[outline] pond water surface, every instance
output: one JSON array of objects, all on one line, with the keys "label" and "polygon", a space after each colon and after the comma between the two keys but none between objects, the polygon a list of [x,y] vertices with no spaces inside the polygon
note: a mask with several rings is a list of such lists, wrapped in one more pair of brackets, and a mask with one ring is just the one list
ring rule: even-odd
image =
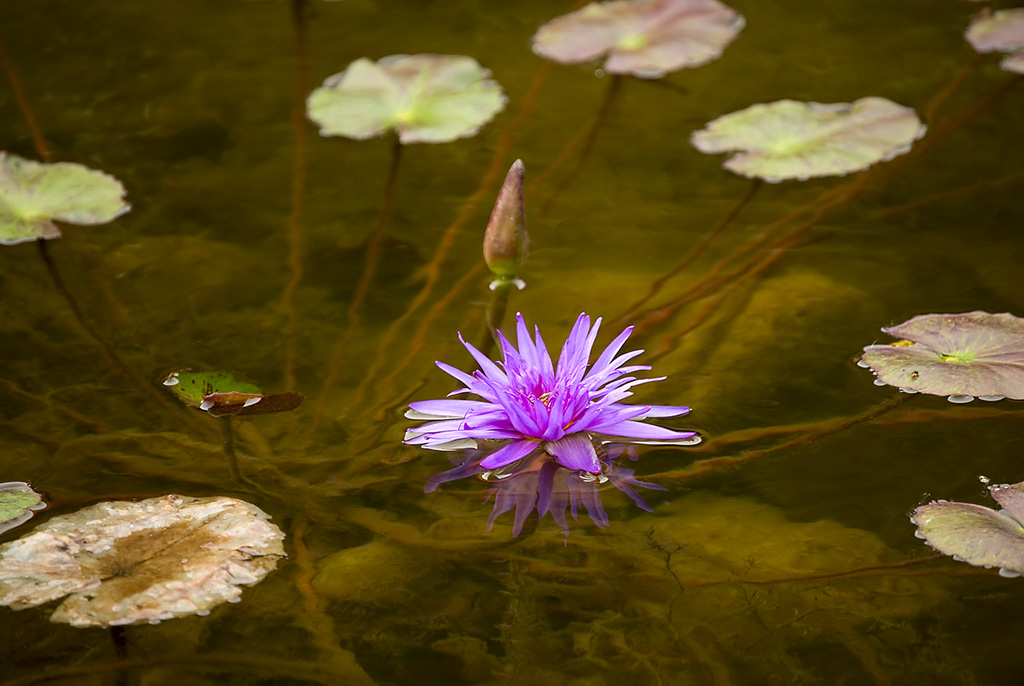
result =
[{"label": "pond water surface", "polygon": [[[907,513],[933,497],[989,503],[979,475],[1001,482],[1024,481],[1018,402],[953,405],[941,397],[900,395],[854,364],[864,345],[890,340],[878,330],[920,313],[978,311],[1024,313],[1023,88],[991,55],[979,59],[962,35],[979,3],[925,0],[734,1],[748,25],[718,61],[649,81],[595,74],[595,65],[555,66],[530,53],[530,37],[541,24],[574,8],[572,3],[414,0],[97,2],[7,0],[0,9],[6,75],[0,90],[0,149],[38,160],[43,141],[55,160],[79,162],[122,179],[133,210],[106,226],[69,228],[48,250],[87,325],[76,318],[31,242],[0,249],[0,481],[30,481],[50,507],[1,539],[11,541],[46,519],[96,502],[170,494],[233,496],[257,504],[285,531],[288,557],[263,581],[209,615],[125,628],[119,649],[108,631],[50,623],[51,606],[0,614],[3,684],[711,684],[1012,684],[1024,681],[1018,614],[1024,611],[1024,583],[938,555],[915,537]],[[424,493],[427,478],[450,467],[447,455],[402,445],[409,401],[441,397],[454,387],[433,361],[474,368],[455,333],[481,341],[490,279],[480,254],[483,229],[504,173],[516,157],[524,160],[530,253],[504,323],[518,310],[557,348],[580,312],[605,318],[599,348],[628,324],[638,324],[630,342],[666,381],[637,388],[637,402],[690,405],[692,414],[662,424],[703,434],[699,447],[638,447],[637,476],[668,489],[644,492],[651,514],[606,483],[600,493],[610,526],[571,520],[568,537],[548,515],[513,538],[511,512],[487,529],[489,484],[470,478]],[[875,95],[914,108],[930,128],[909,154],[849,177],[753,186],[690,146],[689,134],[721,114],[783,98],[831,103]],[[389,194],[394,142],[321,137],[304,112],[305,95],[356,58],[419,53],[470,55],[491,71],[510,99],[505,110],[471,139],[402,148]],[[170,370],[224,368],[271,391],[298,390],[306,400],[295,412],[232,420],[241,482],[224,455],[221,421],[179,405],[160,383]],[[749,195],[729,226],[642,305],[636,305]]]}]

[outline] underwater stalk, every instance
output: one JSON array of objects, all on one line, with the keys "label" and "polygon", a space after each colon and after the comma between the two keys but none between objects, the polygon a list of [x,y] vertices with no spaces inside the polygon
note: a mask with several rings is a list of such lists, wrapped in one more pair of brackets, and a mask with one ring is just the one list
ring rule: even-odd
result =
[{"label": "underwater stalk", "polygon": [[541,187],[556,175],[575,158],[574,162],[560,182],[554,187],[540,211],[540,217],[546,217],[559,196],[579,175],[592,152],[601,126],[608,118],[624,80],[623,76],[616,74],[611,77],[607,90],[600,106],[590,123],[569,140],[562,152],[537,178],[531,186],[531,192],[534,188]]},{"label": "underwater stalk", "polygon": [[453,222],[446,230],[431,261],[421,269],[426,278],[424,285],[402,315],[392,322],[384,336],[374,360],[356,391],[355,399],[349,404],[347,411],[364,406],[371,387],[382,389],[384,394],[393,392],[390,388],[416,354],[425,346],[425,337],[440,314],[461,292],[475,282],[484,267],[480,262],[461,276],[441,298],[436,299],[417,329],[413,337],[412,352],[401,361],[383,381],[376,383],[377,376],[388,362],[388,353],[398,339],[403,327],[424,307],[440,278],[443,265],[458,234],[473,217],[479,205],[487,199],[505,167],[513,141],[513,133],[527,121],[532,113],[543,85],[554,68],[551,63],[545,63],[536,73],[523,99],[519,113],[502,131],[495,142],[492,160],[477,189],[467,200]]},{"label": "underwater stalk", "polygon": [[395,204],[395,193],[402,154],[403,146],[398,138],[394,137],[391,148],[391,155],[388,173],[385,183],[381,208],[378,218],[368,238],[363,271],[355,292],[346,310],[347,325],[345,331],[332,351],[320,395],[317,401],[315,414],[306,433],[306,439],[308,442],[321,423],[326,413],[330,390],[335,386],[342,367],[345,353],[351,340],[359,328],[363,306],[368,295],[380,264],[383,242],[386,235],[386,228]]},{"label": "underwater stalk", "polygon": [[302,253],[304,238],[302,223],[307,174],[308,136],[305,112],[305,99],[308,87],[307,25],[305,14],[305,0],[291,0],[291,15],[295,33],[295,46],[297,70],[295,101],[291,114],[291,119],[295,150],[292,173],[292,185],[291,208],[287,221],[288,233],[288,253],[287,262],[290,272],[290,276],[282,294],[282,307],[286,317],[283,376],[285,387],[291,390],[295,385],[295,339],[298,328],[298,314],[295,308],[294,297],[303,277]]}]

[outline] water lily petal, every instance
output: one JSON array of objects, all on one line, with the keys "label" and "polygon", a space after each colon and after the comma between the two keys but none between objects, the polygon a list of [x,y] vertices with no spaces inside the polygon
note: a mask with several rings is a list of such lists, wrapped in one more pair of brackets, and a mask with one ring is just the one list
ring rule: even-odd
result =
[{"label": "water lily petal", "polygon": [[552,454],[565,468],[582,470],[593,473],[601,472],[601,466],[590,438],[586,433],[576,432],[565,436],[558,440],[546,443],[546,450]]},{"label": "water lily petal", "polygon": [[481,461],[480,466],[486,469],[497,469],[517,461],[525,457],[534,451],[540,445],[540,441],[536,440],[516,440],[492,453]]}]

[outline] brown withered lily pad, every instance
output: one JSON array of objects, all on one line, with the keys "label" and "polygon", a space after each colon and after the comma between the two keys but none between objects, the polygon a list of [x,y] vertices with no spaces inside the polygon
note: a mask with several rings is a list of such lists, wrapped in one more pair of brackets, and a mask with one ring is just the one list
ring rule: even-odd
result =
[{"label": "brown withered lily pad", "polygon": [[67,596],[51,616],[52,621],[80,627],[156,623],[166,619],[205,614],[223,602],[238,602],[244,586],[260,582],[285,554],[282,543],[284,535],[259,508],[243,501],[225,497],[196,498],[178,495],[169,495],[136,502],[105,502],[51,520],[20,539],[0,546],[0,603],[18,611]]}]

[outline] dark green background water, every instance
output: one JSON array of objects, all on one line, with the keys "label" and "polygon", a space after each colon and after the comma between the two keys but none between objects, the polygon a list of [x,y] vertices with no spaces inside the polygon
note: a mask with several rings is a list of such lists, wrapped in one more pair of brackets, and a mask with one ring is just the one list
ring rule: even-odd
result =
[{"label": "dark green background water", "polygon": [[[589,66],[549,66],[530,52],[529,38],[540,24],[571,9],[570,2],[309,1],[300,34],[288,3],[221,0],[166,3],[9,0],[0,6],[0,34],[54,158],[100,168],[124,181],[134,210],[107,226],[69,229],[49,249],[86,317],[144,382],[133,381],[72,316],[31,243],[0,249],[0,480],[30,480],[52,503],[33,523],[96,501],[177,493],[236,496],[259,504],[286,532],[289,558],[260,585],[209,615],[126,629],[130,683],[655,684],[1014,684],[1024,680],[1019,624],[1024,605],[1023,583],[943,558],[903,565],[933,555],[914,535],[907,513],[932,497],[987,502],[978,475],[1010,483],[1024,479],[1017,403],[957,405],[920,395],[878,418],[828,432],[899,396],[853,364],[863,345],[887,339],[878,329],[924,312],[1007,311],[1024,316],[1022,88],[991,56],[980,61],[961,35],[978,5],[953,1],[735,1],[748,26],[718,61],[653,82],[622,81],[587,151],[581,136],[600,113],[612,81]],[[646,515],[615,490],[603,493],[612,526],[599,530],[585,517],[566,539],[548,517],[513,540],[509,514],[486,533],[485,484],[470,480],[424,495],[423,480],[449,466],[443,455],[401,446],[407,401],[441,396],[451,388],[434,359],[470,368],[455,331],[478,335],[489,295],[480,253],[481,235],[501,176],[517,156],[525,161],[531,254],[509,312],[522,311],[555,348],[580,310],[615,321],[734,208],[751,186],[690,146],[688,134],[723,113],[782,98],[845,103],[872,94],[915,108],[931,126],[912,154],[850,178],[763,186],[727,231],[648,304],[673,302],[701,283],[709,286],[661,322],[634,314],[606,328],[600,346],[631,320],[645,323],[631,341],[668,381],[641,388],[637,400],[695,407],[676,427],[698,428],[708,438],[700,448],[642,449],[637,473],[669,488]],[[301,112],[307,92],[356,58],[430,52],[471,55],[492,71],[511,101],[474,139],[404,149],[383,239],[372,239],[384,202],[392,142],[320,138]],[[50,624],[48,607],[15,613],[0,607],[1,684],[39,683],[53,670],[70,683],[116,683],[116,657],[108,632]],[[178,367],[231,370],[271,391],[290,388],[307,395],[297,412],[235,423],[242,470],[260,491],[232,480],[216,420],[176,406],[158,380]],[[5,79],[0,90],[0,149],[38,159],[26,119]],[[788,248],[761,246],[749,268],[721,261],[762,236],[781,237],[806,227]],[[694,475],[690,463],[712,457],[745,457],[739,464]],[[358,295],[366,264],[378,265],[366,296]]]}]

